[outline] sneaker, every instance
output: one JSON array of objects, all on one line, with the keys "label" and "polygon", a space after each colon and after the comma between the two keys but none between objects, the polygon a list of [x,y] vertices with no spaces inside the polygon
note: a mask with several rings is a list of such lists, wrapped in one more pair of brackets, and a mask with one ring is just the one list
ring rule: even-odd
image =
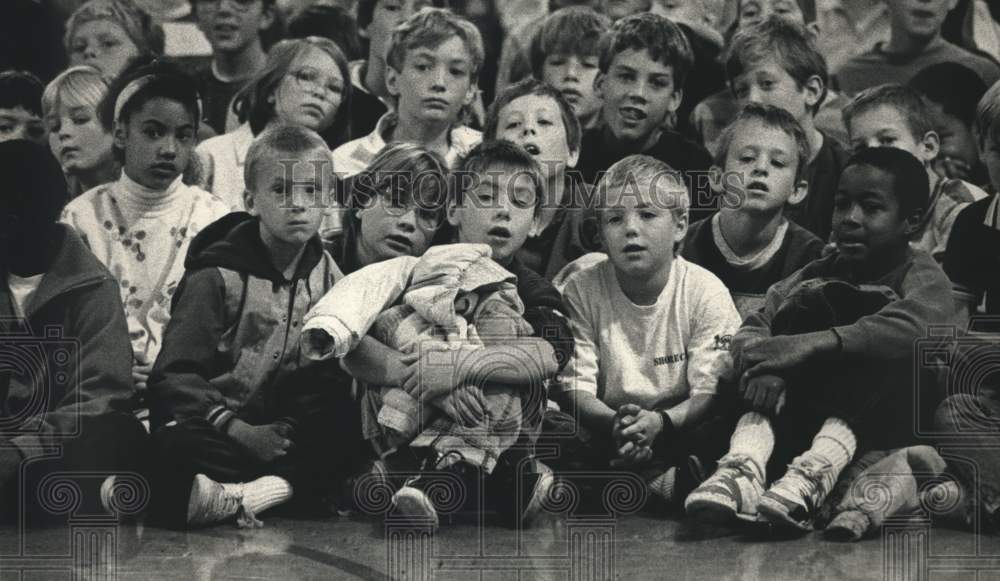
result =
[{"label": "sneaker", "polygon": [[487,491],[486,499],[490,508],[496,513],[503,524],[511,528],[516,528],[530,526],[543,511],[555,482],[554,474],[547,465],[524,452],[509,450],[501,456],[486,483]]},{"label": "sneaker", "polygon": [[212,525],[238,516],[242,511],[243,493],[242,484],[222,484],[215,481],[202,474],[197,474],[194,480],[191,491],[187,515],[187,524],[192,527]]},{"label": "sneaker", "polygon": [[[429,524],[432,531],[436,531],[440,522],[438,514],[440,507],[435,506],[432,496],[443,502],[456,501],[460,504],[466,498],[470,490],[469,486],[474,470],[472,466],[466,463],[460,452],[452,451],[438,457],[434,464],[434,471],[426,467],[416,476],[407,479],[401,488],[393,494],[392,501],[398,514],[412,520],[417,524]],[[441,487],[442,481],[434,476],[435,471],[451,473],[457,476],[460,483],[460,489],[453,489],[447,482]],[[438,486],[437,494],[431,494],[431,488]],[[449,505],[443,509],[449,511],[455,507]]]},{"label": "sneaker", "polygon": [[409,481],[393,495],[392,501],[399,514],[418,523],[430,525],[431,531],[436,531],[439,526],[439,519],[436,509],[421,484],[426,481],[418,477]]},{"label": "sneaker", "polygon": [[721,521],[736,519],[754,522],[758,520],[758,504],[763,492],[763,472],[750,457],[744,455],[728,456],[721,458],[714,474],[688,495],[684,503],[685,511],[690,515],[706,520]]},{"label": "sneaker", "polygon": [[656,506],[668,510],[681,507],[687,496],[700,484],[705,480],[704,469],[699,459],[695,455],[690,455],[686,462],[678,466],[672,466],[665,472],[654,475],[647,480],[647,489],[650,495],[650,499],[655,501]]},{"label": "sneaker", "polygon": [[860,510],[846,510],[836,515],[827,526],[824,530],[824,536],[828,539],[833,541],[848,542],[854,542],[860,540],[867,532],[871,526],[871,522],[868,516]]},{"label": "sneaker", "polygon": [[824,482],[837,480],[828,476],[833,467],[829,463],[819,459],[811,459],[804,456],[799,456],[793,460],[785,475],[773,484],[760,499],[759,508],[762,517],[774,525],[806,531],[812,531],[816,513],[830,491]]},{"label": "sneaker", "polygon": [[118,512],[115,506],[114,495],[114,488],[118,476],[112,475],[105,478],[101,485],[99,492],[99,497],[102,508],[108,514],[115,514]]}]

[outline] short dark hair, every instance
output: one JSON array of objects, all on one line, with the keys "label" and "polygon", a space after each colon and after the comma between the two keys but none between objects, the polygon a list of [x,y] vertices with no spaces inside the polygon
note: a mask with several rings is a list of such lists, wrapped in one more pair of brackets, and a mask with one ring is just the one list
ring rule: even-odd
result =
[{"label": "short dark hair", "polygon": [[13,109],[20,108],[39,117],[43,117],[42,108],[42,97],[44,88],[40,80],[30,72],[9,70],[0,73],[0,108],[7,109]]},{"label": "short dark hair", "polygon": [[930,101],[941,106],[944,113],[957,117],[968,127],[972,127],[975,120],[977,104],[989,88],[978,74],[964,65],[954,62],[942,62],[926,67],[919,72],[907,83]]},{"label": "short dark hair", "polygon": [[532,69],[535,76],[541,79],[544,62],[548,55],[574,55],[579,57],[598,56],[600,41],[611,25],[611,20],[589,7],[581,6],[572,6],[557,10],[546,17],[531,39],[529,52]]},{"label": "short dark hair", "polygon": [[328,38],[338,44],[349,61],[362,57],[362,48],[357,25],[353,16],[342,7],[323,4],[317,4],[309,6],[295,15],[290,21],[287,28],[289,38],[304,38],[312,36]]},{"label": "short dark hair", "polygon": [[674,88],[678,90],[683,87],[687,76],[693,66],[694,58],[691,46],[686,36],[679,26],[664,17],[651,13],[641,13],[618,20],[601,39],[599,66],[601,72],[606,75],[616,55],[629,50],[647,51],[652,59],[672,68]]},{"label": "short dark hair", "polygon": [[823,84],[822,92],[820,98],[810,111],[815,115],[826,96],[829,79],[826,60],[818,50],[809,33],[805,28],[784,18],[772,16],[759,24],[740,30],[733,38],[724,60],[727,79],[731,89],[735,90],[733,83],[737,77],[753,66],[768,58],[774,58],[779,64],[796,82],[797,88],[801,89],[811,77],[819,77]]},{"label": "short dark hair", "polygon": [[769,105],[756,103],[748,103],[731,123],[723,130],[718,143],[715,157],[715,161],[718,166],[724,169],[730,146],[738,129],[745,124],[756,121],[766,126],[780,130],[791,137],[796,144],[797,164],[795,175],[795,181],[803,180],[811,154],[807,136],[798,121],[788,112],[781,108]]},{"label": "short dark hair", "polygon": [[873,147],[860,149],[852,155],[844,167],[844,171],[851,166],[869,166],[885,172],[893,176],[893,193],[897,199],[902,217],[908,216],[919,210],[927,211],[930,197],[930,187],[923,164],[914,156],[905,150],[889,147]]},{"label": "short dark hair", "polygon": [[569,104],[558,90],[548,84],[533,78],[529,77],[503,90],[495,99],[487,111],[483,133],[484,139],[490,140],[497,139],[499,115],[502,109],[518,98],[529,95],[543,96],[553,98],[559,107],[564,125],[568,146],[571,151],[579,152],[581,146],[582,132],[579,121]]},{"label": "short dark hair", "polygon": [[[455,169],[449,196],[450,203],[462,205],[466,186],[479,182],[475,181],[487,176],[491,167],[500,166],[529,174],[535,185],[535,211],[538,211],[544,199],[545,182],[542,176],[541,169],[535,159],[521,147],[507,140],[485,140],[476,146],[463,157]],[[467,179],[470,175],[474,179]]]},{"label": "short dark hair", "polygon": [[845,125],[849,127],[852,119],[862,113],[883,106],[891,107],[899,112],[905,120],[912,135],[919,140],[933,129],[930,113],[926,104],[919,93],[911,87],[900,84],[885,84],[866,89],[857,94],[842,110],[842,115]]}]

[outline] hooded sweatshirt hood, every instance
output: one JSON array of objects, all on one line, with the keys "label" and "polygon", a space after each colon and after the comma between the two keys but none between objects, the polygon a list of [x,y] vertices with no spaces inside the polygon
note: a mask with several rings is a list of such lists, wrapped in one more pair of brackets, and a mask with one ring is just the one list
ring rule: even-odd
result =
[{"label": "hooded sweatshirt hood", "polygon": [[[270,280],[277,283],[286,281],[285,277],[271,262],[268,251],[260,236],[260,219],[246,212],[234,212],[222,217],[199,232],[191,242],[185,262],[185,268],[189,270],[212,267],[223,268]],[[323,249],[318,235],[314,235],[306,244],[306,248],[296,268],[294,279],[305,278],[322,258]]]}]

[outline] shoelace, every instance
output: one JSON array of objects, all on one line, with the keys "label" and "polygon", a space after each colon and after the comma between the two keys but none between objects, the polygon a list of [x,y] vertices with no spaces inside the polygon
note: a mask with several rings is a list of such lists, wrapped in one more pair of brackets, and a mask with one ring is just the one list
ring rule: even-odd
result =
[{"label": "shoelace", "polygon": [[[752,480],[760,480],[759,476],[754,469],[753,460],[745,456],[726,456],[719,460],[717,474],[720,478],[723,476],[722,469],[734,470],[738,473],[732,476],[735,477],[741,474]],[[729,474],[724,475],[729,477]]]},{"label": "shoelace", "polygon": [[798,497],[804,499],[810,505],[806,507],[814,510],[815,497],[821,486],[823,486],[823,481],[832,469],[832,465],[828,462],[797,458],[788,468],[785,477],[780,480],[781,487]]},{"label": "shoelace", "polygon": [[220,509],[223,514],[230,514],[235,512],[237,524],[238,528],[260,528],[264,525],[244,503],[244,483],[229,485],[223,485],[223,490],[219,500],[221,503]]}]

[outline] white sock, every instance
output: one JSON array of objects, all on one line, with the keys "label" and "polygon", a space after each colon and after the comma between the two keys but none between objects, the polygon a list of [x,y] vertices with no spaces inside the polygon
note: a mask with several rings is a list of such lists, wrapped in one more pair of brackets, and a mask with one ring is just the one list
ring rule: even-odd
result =
[{"label": "white sock", "polygon": [[283,478],[276,476],[264,476],[243,485],[243,506],[252,514],[257,514],[287,501],[293,497],[293,490],[291,484]]},{"label": "white sock", "polygon": [[823,483],[826,491],[830,491],[842,471],[852,459],[857,445],[856,438],[853,432],[845,421],[839,418],[833,417],[827,419],[813,440],[811,448],[803,454],[803,458],[819,459],[828,463],[832,466],[832,470],[824,474]]},{"label": "white sock", "polygon": [[751,458],[757,465],[763,478],[765,474],[767,463],[773,451],[775,437],[770,420],[759,412],[747,412],[740,419],[731,438],[729,455],[745,455]]}]

